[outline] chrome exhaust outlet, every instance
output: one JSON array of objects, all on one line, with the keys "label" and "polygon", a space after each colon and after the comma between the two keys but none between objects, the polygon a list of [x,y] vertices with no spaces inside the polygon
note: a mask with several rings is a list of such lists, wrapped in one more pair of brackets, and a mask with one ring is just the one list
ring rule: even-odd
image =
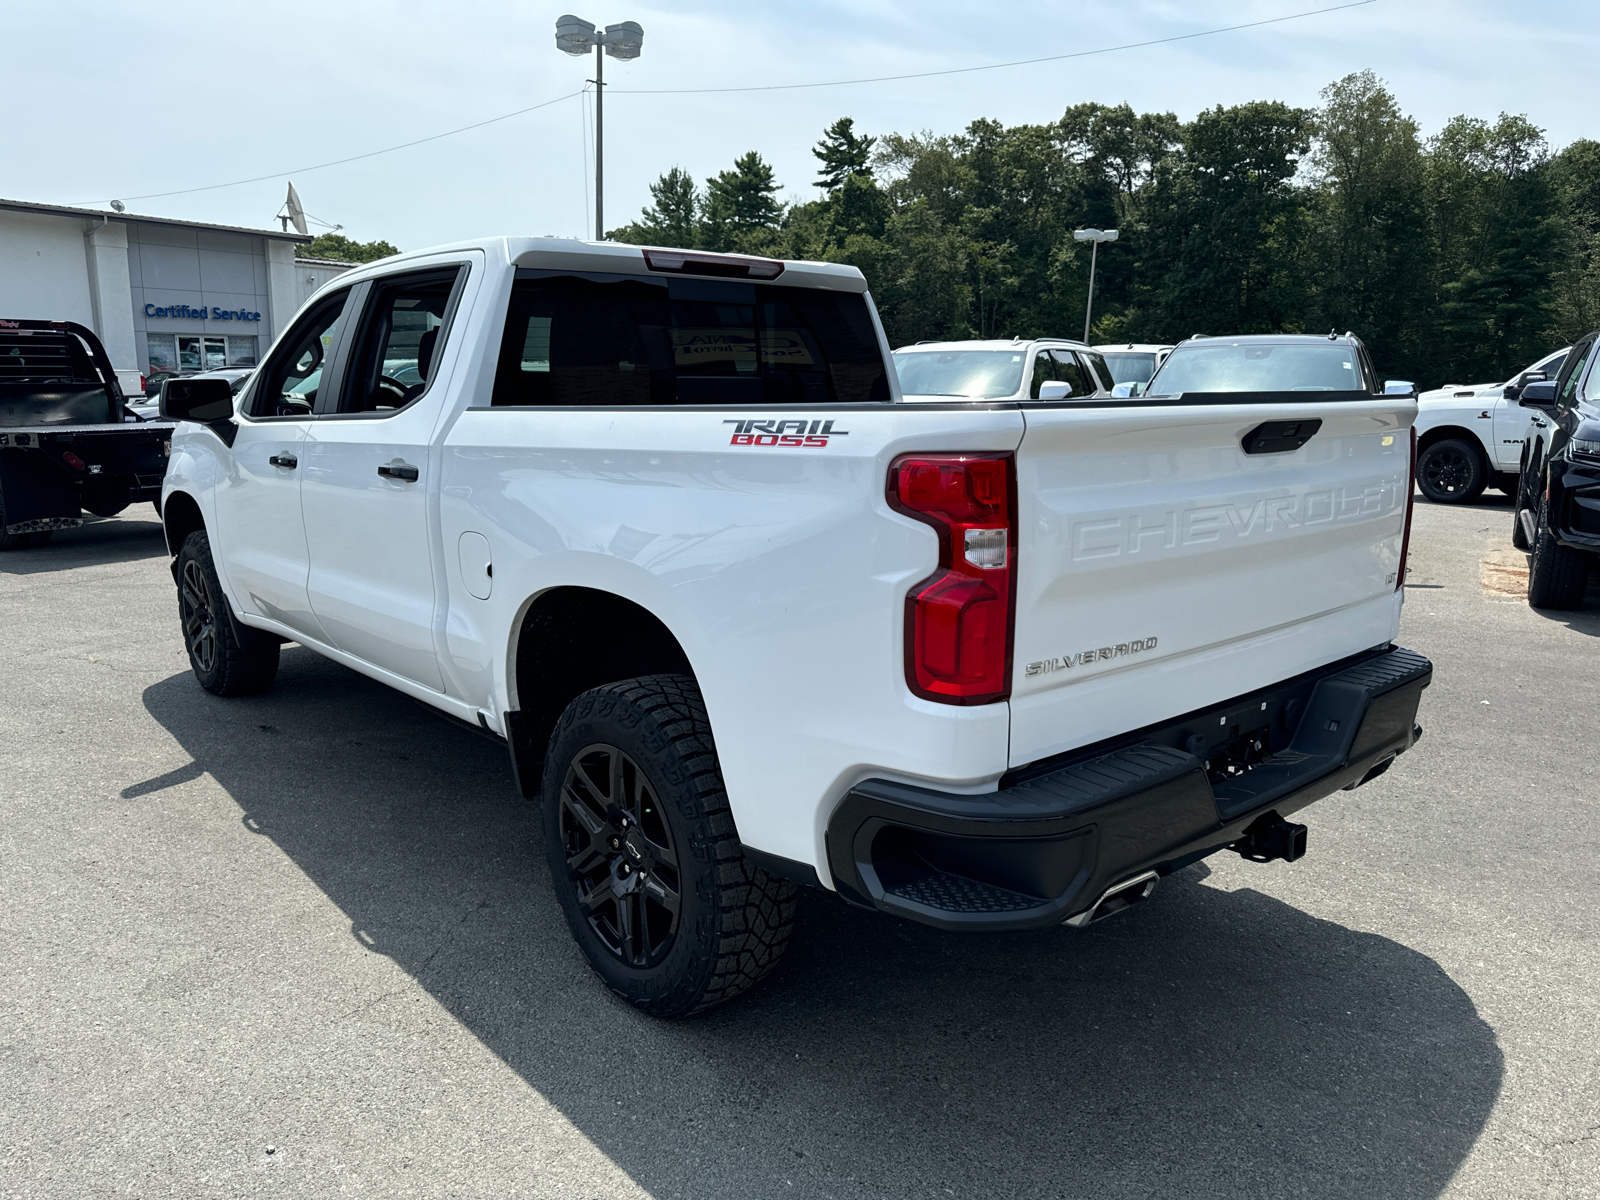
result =
[{"label": "chrome exhaust outlet", "polygon": [[1080,928],[1125,910],[1150,896],[1159,881],[1158,872],[1151,870],[1108,888],[1090,908],[1065,920],[1064,925]]}]

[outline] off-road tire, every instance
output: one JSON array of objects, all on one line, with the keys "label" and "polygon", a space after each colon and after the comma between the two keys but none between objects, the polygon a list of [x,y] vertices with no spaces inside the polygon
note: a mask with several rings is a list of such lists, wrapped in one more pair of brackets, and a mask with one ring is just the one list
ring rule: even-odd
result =
[{"label": "off-road tire", "polygon": [[1586,553],[1561,545],[1551,529],[1548,494],[1539,499],[1538,516],[1533,541],[1529,578],[1528,599],[1530,606],[1537,609],[1570,610],[1580,606],[1585,592],[1589,563]]},{"label": "off-road tire", "polygon": [[201,686],[215,695],[229,697],[256,694],[268,688],[278,671],[281,644],[275,636],[238,623],[231,615],[209,548],[208,535],[203,531],[194,531],[184,540],[176,562],[180,627],[193,672]]},{"label": "off-road tire", "polygon": [[[543,773],[542,799],[545,846],[555,892],[576,942],[609,989],[643,1011],[664,1019],[698,1014],[747,990],[775,966],[786,946],[796,914],[796,887],[745,858],[726,796],[704,703],[694,679],[679,674],[658,674],[606,684],[583,693],[567,707],[552,733]],[[617,924],[606,925],[606,905],[618,918],[628,898],[611,890],[624,885],[631,860],[647,863],[637,877],[677,883],[678,910],[669,940],[652,951],[647,933],[642,946],[616,936]],[[585,771],[609,753],[623,758],[602,760],[632,765],[640,799],[631,799],[618,774],[602,787]],[[642,860],[622,839],[644,834],[646,820],[656,823]],[[667,838],[672,847],[655,859],[656,838]]]},{"label": "off-road tire", "polygon": [[1426,497],[1434,503],[1451,504],[1468,503],[1481,495],[1490,480],[1489,466],[1480,447],[1461,439],[1451,438],[1430,443],[1418,456],[1416,472],[1418,485]]}]

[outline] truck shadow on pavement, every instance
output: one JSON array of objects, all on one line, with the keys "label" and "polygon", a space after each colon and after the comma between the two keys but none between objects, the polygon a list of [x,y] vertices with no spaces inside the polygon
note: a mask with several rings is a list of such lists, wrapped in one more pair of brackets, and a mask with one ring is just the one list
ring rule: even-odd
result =
[{"label": "truck shadow on pavement", "polygon": [[[297,647],[286,649],[279,681],[260,699],[221,701],[202,692],[186,672],[149,687],[145,707],[194,756],[194,765],[127,788],[130,798],[209,772],[240,806],[246,827],[273,841],[349,917],[352,955],[372,947],[389,957],[654,1197],[1200,1196],[1435,1197],[1478,1139],[1501,1087],[1503,1060],[1494,1035],[1465,993],[1431,959],[1394,941],[1319,919],[1252,889],[1228,893],[1206,885],[1203,865],[1171,878],[1147,905],[1090,930],[985,937],[944,933],[851,910],[824,893],[803,894],[801,923],[785,963],[745,1000],[687,1023],[657,1023],[617,1001],[598,984],[569,937],[546,876],[534,807],[514,795],[503,748],[442,721],[400,695]],[[388,1045],[386,998],[351,996],[349,1040]]]},{"label": "truck shadow on pavement", "polygon": [[78,567],[108,565],[167,555],[162,524],[148,505],[139,505],[119,517],[106,519],[87,517],[81,527],[56,531],[50,542],[43,546],[9,550],[0,554],[0,574],[32,575],[65,570]]}]

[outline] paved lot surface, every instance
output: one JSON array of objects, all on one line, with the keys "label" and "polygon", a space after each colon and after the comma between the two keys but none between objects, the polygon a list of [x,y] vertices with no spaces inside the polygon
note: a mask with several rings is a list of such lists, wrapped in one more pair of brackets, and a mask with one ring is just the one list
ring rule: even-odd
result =
[{"label": "paved lot surface", "polygon": [[1510,510],[1498,496],[1461,510],[1419,504],[1404,639],[1438,666],[1420,716],[1428,735],[1387,777],[1308,809],[1311,854],[1294,866],[1217,857],[1168,881],[1148,905],[1088,931],[976,938],[889,922],[811,894],[786,965],[746,1001],[688,1024],[653,1023],[604,993],[569,941],[547,883],[532,810],[513,794],[503,750],[296,646],[267,696],[226,702],[204,694],[187,673],[158,525],[143,515],[95,523],[0,563],[0,1197],[462,1196],[623,1197],[1569,1197],[1600,1197],[1600,775],[1593,764],[1600,703],[1600,591],[1580,614],[1534,614],[1517,595],[1526,566],[1505,540]]}]

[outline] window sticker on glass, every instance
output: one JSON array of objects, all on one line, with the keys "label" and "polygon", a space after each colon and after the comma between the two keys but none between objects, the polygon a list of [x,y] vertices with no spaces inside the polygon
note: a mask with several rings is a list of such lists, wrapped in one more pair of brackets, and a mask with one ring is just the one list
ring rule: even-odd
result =
[{"label": "window sticker on glass", "polygon": [[766,364],[775,367],[813,367],[818,364],[819,356],[807,335],[799,329],[787,328],[769,328],[763,330],[761,336],[761,354]]},{"label": "window sticker on glass", "polygon": [[756,341],[753,330],[737,330],[725,328],[690,328],[676,327],[671,330],[674,361],[676,366],[700,368],[732,366],[737,372],[754,373],[757,368]]}]

